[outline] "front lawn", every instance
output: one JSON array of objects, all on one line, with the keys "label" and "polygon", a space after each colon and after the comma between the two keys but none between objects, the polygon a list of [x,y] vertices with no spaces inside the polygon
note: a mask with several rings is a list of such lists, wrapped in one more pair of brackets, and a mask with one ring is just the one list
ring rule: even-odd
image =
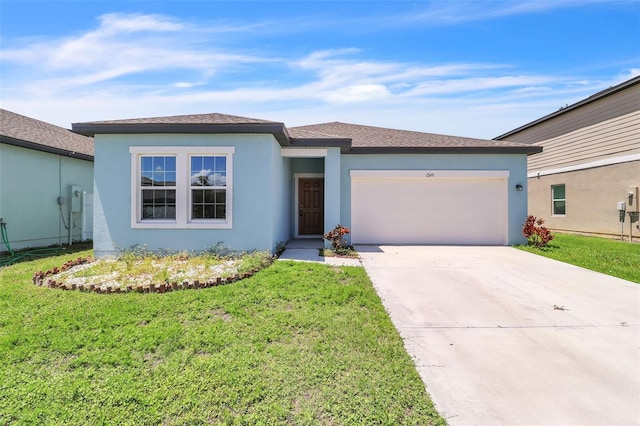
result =
[{"label": "front lawn", "polygon": [[640,244],[618,241],[604,238],[567,234],[554,233],[554,238],[547,247],[539,249],[529,246],[518,246],[520,249],[561,261],[610,275],[634,282],[640,283]]},{"label": "front lawn", "polygon": [[252,277],[226,286],[159,294],[132,293],[107,295],[36,287],[31,282],[33,272],[59,266],[69,259],[92,254],[85,252],[17,264],[0,269],[0,424],[20,423],[41,424],[391,424],[429,425],[446,423],[434,409],[415,368],[363,269],[294,262],[277,262]]}]

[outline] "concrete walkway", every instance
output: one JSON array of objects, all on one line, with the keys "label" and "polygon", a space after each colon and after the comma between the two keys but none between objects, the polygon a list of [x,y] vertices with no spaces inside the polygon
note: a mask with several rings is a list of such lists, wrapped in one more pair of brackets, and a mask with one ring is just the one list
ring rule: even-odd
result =
[{"label": "concrete walkway", "polygon": [[400,333],[439,412],[453,425],[639,425],[640,419],[640,285],[559,262],[508,247],[443,247],[357,246],[362,261],[393,322]]},{"label": "concrete walkway", "polygon": [[362,266],[360,259],[336,257],[326,257],[320,256],[319,251],[323,246],[323,239],[295,239],[287,243],[285,251],[281,255],[278,260],[288,260],[314,262],[335,266]]}]

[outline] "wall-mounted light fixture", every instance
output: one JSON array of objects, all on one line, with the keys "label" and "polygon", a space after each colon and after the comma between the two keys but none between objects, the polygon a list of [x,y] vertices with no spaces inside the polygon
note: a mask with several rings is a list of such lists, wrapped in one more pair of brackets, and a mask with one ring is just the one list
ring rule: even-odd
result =
[{"label": "wall-mounted light fixture", "polygon": [[515,187],[517,191],[522,191],[523,189],[523,185],[519,184],[515,184],[517,185]]}]

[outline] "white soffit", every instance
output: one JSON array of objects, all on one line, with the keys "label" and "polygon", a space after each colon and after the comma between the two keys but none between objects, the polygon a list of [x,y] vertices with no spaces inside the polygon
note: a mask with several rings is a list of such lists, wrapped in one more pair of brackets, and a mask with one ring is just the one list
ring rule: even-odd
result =
[{"label": "white soffit", "polygon": [[640,161],[640,153],[625,156],[613,157],[586,163],[579,164],[563,167],[552,169],[529,172],[528,173],[527,177],[530,178],[561,173],[581,170],[593,168],[624,163],[634,161]]}]

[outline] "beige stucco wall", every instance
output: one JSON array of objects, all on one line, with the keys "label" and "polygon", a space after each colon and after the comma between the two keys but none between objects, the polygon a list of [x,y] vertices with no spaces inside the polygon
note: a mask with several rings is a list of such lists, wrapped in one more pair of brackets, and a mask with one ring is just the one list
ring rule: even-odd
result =
[{"label": "beige stucco wall", "polygon": [[[528,192],[529,214],[544,218],[548,227],[555,230],[614,235],[619,235],[621,228],[616,207],[617,201],[627,201],[628,186],[640,186],[640,161],[632,161],[624,163],[575,171],[528,178]],[[566,192],[566,216],[552,217],[551,200],[551,185],[565,184]],[[636,238],[640,238],[640,232],[634,223],[632,235]],[[629,231],[628,221],[625,225],[625,236]]]}]

